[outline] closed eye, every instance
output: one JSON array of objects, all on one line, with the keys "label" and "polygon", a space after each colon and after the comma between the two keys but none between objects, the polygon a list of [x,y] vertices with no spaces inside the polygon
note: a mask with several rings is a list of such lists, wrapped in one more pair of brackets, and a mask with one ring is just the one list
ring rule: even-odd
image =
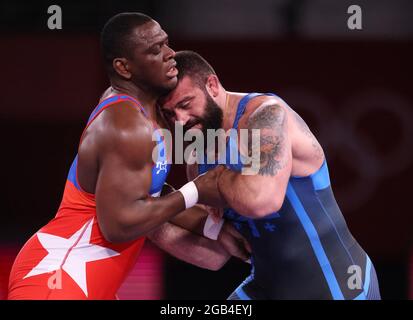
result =
[{"label": "closed eye", "polygon": [[157,55],[155,54],[159,54],[161,51],[161,47],[159,44],[154,46],[151,48],[151,53]]},{"label": "closed eye", "polygon": [[163,112],[165,117],[169,119],[173,118],[175,116],[175,112],[173,112],[167,109],[163,109],[162,112]]},{"label": "closed eye", "polygon": [[183,110],[187,110],[190,109],[190,102],[188,101],[180,105],[179,106],[178,108]]}]

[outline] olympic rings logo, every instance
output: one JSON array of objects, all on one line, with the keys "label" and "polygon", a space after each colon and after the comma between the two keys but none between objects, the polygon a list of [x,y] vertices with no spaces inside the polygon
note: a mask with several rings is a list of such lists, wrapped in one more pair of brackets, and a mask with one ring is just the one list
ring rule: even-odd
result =
[{"label": "olympic rings logo", "polygon": [[[316,93],[299,89],[294,89],[282,94],[289,97],[287,103],[300,113],[309,114],[314,118],[315,122],[311,129],[321,144],[328,158],[329,153],[337,155],[343,163],[357,173],[357,177],[351,181],[351,184],[339,189],[338,198],[342,207],[348,210],[354,210],[366,203],[377,188],[381,179],[395,175],[400,173],[412,164],[413,156],[413,127],[411,122],[413,118],[413,108],[410,102],[398,93],[379,89],[372,89],[347,97],[338,108],[331,107],[328,101]],[[397,132],[397,139],[393,139],[392,144],[387,152],[378,152],[375,137],[368,134],[361,134],[359,128],[373,114],[389,115],[397,120],[398,124],[393,133]],[[374,122],[368,125],[374,127]],[[331,173],[334,181],[334,172]]]}]

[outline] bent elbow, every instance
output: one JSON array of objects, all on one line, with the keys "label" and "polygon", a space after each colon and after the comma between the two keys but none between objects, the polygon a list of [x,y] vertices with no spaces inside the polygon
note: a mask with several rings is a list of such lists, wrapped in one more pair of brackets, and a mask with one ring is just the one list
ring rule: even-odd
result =
[{"label": "bent elbow", "polygon": [[229,258],[228,256],[228,258],[219,260],[220,261],[215,261],[215,263],[214,263],[207,268],[208,270],[213,271],[219,271],[227,262]]},{"label": "bent elbow", "polygon": [[283,202],[279,199],[274,199],[274,197],[271,197],[273,198],[267,200],[265,199],[258,199],[253,203],[251,205],[248,211],[248,214],[250,218],[257,219],[263,218],[280,210],[282,206]]},{"label": "bent elbow", "polygon": [[100,223],[99,226],[102,234],[105,240],[111,243],[121,243],[130,241],[141,237],[140,233],[135,229],[133,234],[129,225],[121,223],[120,221],[113,221],[110,223]]},{"label": "bent elbow", "polygon": [[103,235],[105,240],[110,243],[113,244],[119,243],[122,242],[123,239],[117,235],[109,233],[104,233]]},{"label": "bent elbow", "polygon": [[205,268],[210,271],[218,271],[222,268],[224,264],[220,265],[207,266],[209,267]]},{"label": "bent elbow", "polygon": [[205,261],[201,263],[198,264],[199,267],[212,271],[219,271],[227,262],[231,256],[228,254],[224,256],[220,256],[214,259],[210,259],[209,261]]},{"label": "bent elbow", "polygon": [[110,243],[119,243],[128,241],[128,239],[126,238],[124,233],[119,230],[113,230],[113,228],[101,228],[102,236],[103,234],[104,239]]}]

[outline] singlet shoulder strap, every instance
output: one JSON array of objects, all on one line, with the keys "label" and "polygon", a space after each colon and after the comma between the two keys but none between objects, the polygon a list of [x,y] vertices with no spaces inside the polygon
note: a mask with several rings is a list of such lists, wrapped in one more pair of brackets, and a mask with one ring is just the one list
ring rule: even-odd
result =
[{"label": "singlet shoulder strap", "polygon": [[238,123],[240,119],[244,112],[247,105],[250,100],[258,96],[263,95],[262,93],[249,93],[241,99],[238,105],[236,114],[233,125],[233,128],[237,128],[238,127]]},{"label": "singlet shoulder strap", "polygon": [[239,103],[237,108],[237,112],[234,120],[233,127],[233,128],[237,128],[238,127],[238,123],[240,119],[244,113],[247,105],[250,100],[256,97],[264,95],[273,96],[277,96],[276,94],[270,93],[249,93],[241,99]]},{"label": "singlet shoulder strap", "polygon": [[125,101],[129,101],[133,103],[133,106],[139,109],[145,117],[149,119],[148,115],[146,111],[141,104],[137,100],[130,96],[123,94],[118,94],[120,95],[115,95],[107,98],[99,102],[99,103],[95,108],[91,114],[83,131],[80,139],[79,146],[83,139],[83,137],[86,131],[93,121],[93,120],[97,118],[100,113],[105,109],[116,103],[117,103]]},{"label": "singlet shoulder strap", "polygon": [[135,106],[139,108],[144,115],[144,116],[148,118],[148,115],[146,111],[141,104],[137,100],[130,96],[123,94],[119,94],[121,95],[115,95],[107,98],[99,102],[99,103],[95,108],[91,114],[88,120],[87,125],[88,126],[97,116],[99,114],[106,108],[113,104],[125,101],[129,101],[133,103],[134,105]]}]

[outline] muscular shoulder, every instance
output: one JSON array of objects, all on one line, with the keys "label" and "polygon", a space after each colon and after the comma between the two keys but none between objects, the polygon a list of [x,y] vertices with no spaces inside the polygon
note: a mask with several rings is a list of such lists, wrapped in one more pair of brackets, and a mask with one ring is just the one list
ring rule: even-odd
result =
[{"label": "muscular shoulder", "polygon": [[240,120],[239,126],[240,128],[257,129],[270,129],[275,127],[275,126],[279,127],[285,125],[287,118],[287,113],[286,109],[281,100],[274,97],[265,96],[261,96],[251,100],[248,104],[244,113],[244,114]]},{"label": "muscular shoulder", "polygon": [[123,159],[123,160],[137,163],[141,160],[149,161],[154,144],[152,140],[153,127],[148,119],[143,115],[141,111],[128,102],[122,102],[117,105],[107,109],[102,113],[98,129],[99,158],[109,155],[114,155]]}]

